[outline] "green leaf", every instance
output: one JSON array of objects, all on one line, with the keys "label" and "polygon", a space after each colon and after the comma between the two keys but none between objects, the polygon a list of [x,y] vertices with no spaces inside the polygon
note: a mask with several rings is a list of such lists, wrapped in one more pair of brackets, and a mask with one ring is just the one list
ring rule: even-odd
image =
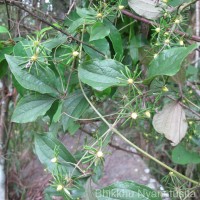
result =
[{"label": "green leaf", "polygon": [[140,49],[143,45],[144,47],[144,42],[142,36],[143,35],[136,35],[134,34],[130,41],[130,45],[129,47],[130,51],[130,55],[132,59],[135,64],[138,62],[139,58],[139,47]]},{"label": "green leaf", "polygon": [[25,96],[27,92],[27,90],[19,84],[13,75],[12,76],[12,83],[14,87],[17,91],[17,93],[21,95],[21,96]]},{"label": "green leaf", "polygon": [[31,122],[35,121],[38,117],[45,115],[45,114],[50,108],[53,103],[56,99],[49,96],[47,95],[33,94],[21,98],[19,102],[16,107],[12,116],[12,121],[18,123],[24,123]]},{"label": "green leaf", "polygon": [[2,60],[4,61],[0,62],[0,79],[5,75],[8,69],[8,65],[6,61],[7,60]]},{"label": "green leaf", "polygon": [[92,179],[94,183],[98,184],[98,181],[103,177],[104,173],[104,167],[103,163],[99,163],[97,166],[93,166],[93,172]]},{"label": "green leaf", "polygon": [[53,117],[53,122],[58,122],[61,116],[62,109],[63,105],[63,100],[61,103],[60,101],[56,112],[55,113]]},{"label": "green leaf", "polygon": [[66,27],[69,27],[73,22],[80,18],[80,17],[75,10],[72,10],[68,16],[64,19],[64,24],[62,24]]},{"label": "green leaf", "polygon": [[15,56],[24,57],[24,58],[31,57],[33,54],[32,50],[30,49],[32,48],[27,48],[27,46],[32,46],[33,44],[33,42],[26,39],[23,39],[17,43],[14,47],[13,51]]},{"label": "green leaf", "polygon": [[56,37],[52,39],[50,39],[42,43],[41,45],[46,48],[49,54],[52,50],[54,48],[58,46],[59,46],[67,41],[67,39],[66,35],[61,35],[61,34]]},{"label": "green leaf", "polygon": [[190,2],[190,0],[170,0],[168,3],[169,6],[171,6],[175,7],[181,5],[181,4]]},{"label": "green leaf", "polygon": [[115,53],[115,59],[119,61],[122,59],[124,50],[123,47],[121,35],[117,29],[110,21],[106,20],[105,22],[106,26],[110,28],[110,32],[109,37],[112,43]]},{"label": "green leaf", "polygon": [[196,152],[189,151],[181,144],[179,145],[173,149],[172,154],[172,160],[174,163],[183,165],[192,163],[197,164],[199,164],[200,162],[200,154]]},{"label": "green leaf", "polygon": [[7,46],[9,47],[4,47],[0,48],[0,78],[1,78],[6,74],[8,67],[7,61],[5,59],[5,54],[11,54],[13,50],[13,46]]},{"label": "green leaf", "polygon": [[156,76],[161,75],[173,76],[174,75],[180,70],[182,62],[192,51],[198,47],[198,45],[196,44],[194,44],[187,47],[184,47],[172,48],[168,50],[164,50],[159,56],[152,61],[149,67],[148,74],[148,79],[150,79]]},{"label": "green leaf", "polygon": [[132,181],[124,181],[122,182],[117,182],[111,185],[96,191],[96,196],[98,200],[128,200],[132,199],[137,200],[161,200],[160,194],[157,192],[143,185],[138,184]]},{"label": "green leaf", "polygon": [[0,62],[2,62],[5,58],[5,54],[11,54],[13,50],[13,46],[7,46],[9,47],[4,47],[1,49],[0,50]]},{"label": "green leaf", "polygon": [[76,122],[74,122],[72,126],[71,124],[68,129],[69,133],[72,135],[73,135],[79,130],[80,126],[80,124]]},{"label": "green leaf", "polygon": [[[18,66],[19,60],[12,56],[7,55],[5,56],[8,63],[11,71],[14,76],[21,86],[29,90],[35,91],[43,94],[47,93],[52,94],[58,94],[57,90],[51,86],[52,85],[48,82],[46,81],[49,81],[49,77],[46,76],[40,77],[40,79],[34,75],[33,75],[27,71],[22,69]],[[53,81],[52,79],[51,81]]]},{"label": "green leaf", "polygon": [[111,59],[107,59],[105,60],[94,60],[83,63],[78,69],[79,77],[83,83],[90,85],[92,87],[97,90],[102,91],[112,86],[119,86],[124,85],[126,84],[126,80],[127,78],[120,72],[124,72],[125,67],[119,62]]},{"label": "green leaf", "polygon": [[[84,37],[84,41],[89,44],[96,48],[98,50],[103,53],[108,57],[110,57],[110,49],[109,42],[104,38],[105,39],[96,40],[89,42],[89,35],[85,34]],[[84,51],[93,59],[98,58],[96,59],[101,59],[101,58],[103,59],[102,55],[101,55],[97,52],[89,47],[85,45],[83,45]]]},{"label": "green leaf", "polygon": [[87,25],[92,24],[95,22],[93,19],[88,19],[80,18],[75,20],[70,24],[70,28],[69,26],[68,31],[70,34],[74,34],[76,30],[80,27],[83,27],[84,24],[89,24]]},{"label": "green leaf", "polygon": [[92,185],[91,179],[89,178],[85,186],[85,194],[83,200],[98,200],[95,194],[95,191],[93,189],[91,183]]},{"label": "green leaf", "polygon": [[110,33],[110,28],[102,23],[100,22],[98,22],[94,24],[89,31],[90,35],[90,39],[89,39],[90,41],[102,39],[109,35]]},{"label": "green leaf", "polygon": [[[35,134],[35,151],[41,163],[45,165],[51,173],[52,172],[56,169],[56,163],[52,163],[51,160],[53,158],[56,156],[55,154],[59,154],[57,156],[58,162],[59,163],[63,164],[65,171],[66,169],[69,173],[70,172],[74,169],[74,166],[69,163],[74,163],[75,165],[76,161],[75,159],[72,155],[67,149],[59,140],[54,137],[49,133],[45,133],[43,134]],[[56,148],[56,153],[55,151]]]},{"label": "green leaf", "polygon": [[31,74],[36,77],[47,85],[51,87],[51,88],[55,90],[53,95],[54,96],[56,96],[58,94],[58,90],[61,93],[63,93],[63,87],[62,89],[61,79],[55,75],[55,74],[52,69],[47,66],[41,67],[39,65],[39,68],[38,66],[36,70],[36,68],[32,68],[30,71]]},{"label": "green leaf", "polygon": [[0,33],[9,33],[8,29],[6,27],[2,26],[0,26]]},{"label": "green leaf", "polygon": [[94,19],[96,17],[97,13],[96,11],[91,8],[78,8],[77,6],[76,11],[77,13],[80,17],[85,19],[88,18]]},{"label": "green leaf", "polygon": [[73,22],[68,29],[68,32],[71,34],[75,32],[77,28],[84,24],[84,22],[85,22],[83,18],[80,18],[74,21]]},{"label": "green leaf", "polygon": [[75,117],[73,118],[78,118],[85,112],[88,107],[88,104],[81,92],[82,91],[77,91],[67,97],[64,102],[62,112],[62,123],[64,131],[69,130],[70,130],[73,132],[74,132],[73,129],[76,124],[75,123],[76,120],[70,117],[71,116]]}]

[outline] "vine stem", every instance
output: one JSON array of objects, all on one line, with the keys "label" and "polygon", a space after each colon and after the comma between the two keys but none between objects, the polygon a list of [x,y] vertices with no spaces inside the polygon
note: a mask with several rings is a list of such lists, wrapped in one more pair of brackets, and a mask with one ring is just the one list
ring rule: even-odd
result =
[{"label": "vine stem", "polygon": [[145,156],[157,163],[161,166],[180,177],[194,184],[199,185],[200,185],[200,182],[195,181],[187,177],[170,167],[164,163],[160,161],[145,151],[143,150],[139,147],[133,143],[124,136],[112,125],[105,119],[92,103],[89,99],[84,91],[82,84],[79,78],[79,82],[81,90],[84,96],[90,105],[96,113],[102,120],[103,121],[108,125],[109,129],[113,131],[115,133],[122,139],[137,150],[137,151],[141,153]]}]

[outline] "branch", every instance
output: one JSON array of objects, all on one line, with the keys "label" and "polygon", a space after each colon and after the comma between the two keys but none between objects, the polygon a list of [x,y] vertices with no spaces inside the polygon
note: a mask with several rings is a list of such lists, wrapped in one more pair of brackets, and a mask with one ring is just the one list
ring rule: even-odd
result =
[{"label": "branch", "polygon": [[3,157],[4,151],[4,146],[5,132],[5,128],[7,115],[6,115],[9,102],[10,98],[6,95],[7,88],[5,83],[5,79],[4,79],[0,82],[2,82],[1,97],[1,102],[0,106],[1,104],[0,119],[0,159],[2,155]]},{"label": "branch", "polygon": [[69,8],[68,12],[67,13],[67,17],[71,12],[76,3],[76,0],[74,0],[70,7]]},{"label": "branch", "polygon": [[[49,26],[58,31],[62,33],[73,40],[86,46],[92,49],[97,52],[104,57],[106,56],[106,55],[94,47],[89,44],[82,41],[73,36],[67,32],[55,26],[49,22],[39,16],[26,8],[23,4],[21,5],[20,6],[21,2],[18,2],[10,0],[11,1],[5,1],[11,5],[13,5],[28,13],[33,17],[39,20]],[[31,8],[35,10],[35,8],[33,7]]]},{"label": "branch", "polygon": [[5,137],[5,133],[6,135],[5,129],[7,118],[7,111],[10,97],[9,99],[6,94],[7,93],[7,89],[5,81],[5,79],[3,79],[2,82],[1,99],[1,103],[0,120],[0,199],[4,200],[6,195],[5,194],[5,181],[6,177],[5,176],[5,149],[4,147],[5,143],[4,144]]},{"label": "branch", "polygon": [[[159,24],[157,23],[142,17],[140,17],[126,10],[122,10],[121,12],[125,15],[138,21],[140,21],[147,24],[157,26],[159,26]],[[184,32],[182,32],[178,30],[174,30],[174,32],[181,36],[183,36],[188,39],[193,41],[200,42],[200,37],[195,35],[190,36],[192,35],[189,34]]]},{"label": "branch", "polygon": [[4,2],[6,7],[7,19],[8,17],[7,21],[8,25],[8,29],[9,31],[11,27],[10,24],[10,16],[7,3],[6,0],[4,0]]},{"label": "branch", "polygon": [[[192,109],[181,102],[179,102],[180,105],[194,114],[200,119],[200,114],[193,110]],[[177,99],[175,99],[172,97],[168,95],[167,96],[168,98],[174,101],[177,101]]]}]

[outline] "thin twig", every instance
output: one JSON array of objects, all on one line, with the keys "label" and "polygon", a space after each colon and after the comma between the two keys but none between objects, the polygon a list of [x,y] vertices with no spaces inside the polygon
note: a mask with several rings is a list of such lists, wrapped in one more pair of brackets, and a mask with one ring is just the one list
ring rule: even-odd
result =
[{"label": "thin twig", "polygon": [[[141,17],[138,16],[132,13],[127,10],[122,10],[121,12],[125,15],[138,21],[144,22],[144,23],[155,26],[159,26],[160,25],[156,23],[145,18]],[[174,32],[181,36],[183,36],[188,39],[193,41],[200,42],[200,37],[195,35],[191,35],[187,33],[179,31],[180,30],[174,30]]]},{"label": "thin twig", "polygon": [[7,92],[6,81],[4,77],[1,82],[2,82],[1,99],[2,99],[0,117],[0,199],[5,199],[5,194],[6,196],[5,189],[6,189],[5,184],[5,178],[6,180],[5,173],[5,157],[4,159],[5,153],[5,149],[4,147],[6,134],[6,130],[5,130],[7,119],[7,112],[10,99],[11,98],[7,97]]},{"label": "thin twig", "polygon": [[67,13],[67,17],[71,12],[76,3],[76,0],[74,0],[70,7],[69,8],[68,12]]},{"label": "thin twig", "polygon": [[5,6],[6,6],[7,20],[8,25],[8,29],[9,31],[11,27],[10,24],[10,16],[7,3],[6,0],[4,0]]},{"label": "thin twig", "polygon": [[28,13],[33,17],[39,20],[45,24],[62,33],[73,40],[90,48],[99,53],[101,56],[106,57],[106,55],[94,47],[89,44],[78,39],[67,32],[61,29],[47,21],[31,11],[32,10],[28,10],[25,6],[21,5],[21,2],[11,1],[6,1],[11,5],[13,5]]},{"label": "thin twig", "polygon": [[[194,114],[200,118],[200,114],[190,108],[181,102],[179,102],[180,105]],[[168,98],[174,101],[177,101],[177,99],[175,99],[172,97],[168,95],[167,96]]]}]

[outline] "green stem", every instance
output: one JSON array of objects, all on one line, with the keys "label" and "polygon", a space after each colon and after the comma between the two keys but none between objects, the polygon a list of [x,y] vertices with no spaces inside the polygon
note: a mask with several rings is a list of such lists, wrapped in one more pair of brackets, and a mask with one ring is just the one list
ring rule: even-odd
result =
[{"label": "green stem", "polygon": [[125,141],[133,147],[139,152],[143,154],[144,155],[157,163],[171,172],[172,172],[178,176],[186,180],[195,184],[200,185],[200,183],[189,178],[178,172],[164,163],[160,161],[154,157],[149,154],[145,151],[140,148],[136,145],[134,144],[121,134],[117,129],[113,128],[112,130]]},{"label": "green stem", "polygon": [[178,176],[194,184],[199,185],[200,185],[200,183],[191,179],[187,177],[170,167],[164,163],[160,161],[145,151],[140,148],[136,145],[134,144],[125,137],[112,125],[105,119],[92,103],[87,96],[84,91],[80,79],[79,80],[80,87],[84,96],[90,105],[97,114],[102,120],[103,121],[108,125],[109,129],[110,129],[120,137],[126,142],[133,147],[139,152],[143,154],[144,155],[157,163],[163,167],[171,172],[172,172]]},{"label": "green stem", "polygon": [[195,104],[189,100],[189,99],[184,96],[183,98],[189,103],[195,107],[200,110],[200,107]]}]

